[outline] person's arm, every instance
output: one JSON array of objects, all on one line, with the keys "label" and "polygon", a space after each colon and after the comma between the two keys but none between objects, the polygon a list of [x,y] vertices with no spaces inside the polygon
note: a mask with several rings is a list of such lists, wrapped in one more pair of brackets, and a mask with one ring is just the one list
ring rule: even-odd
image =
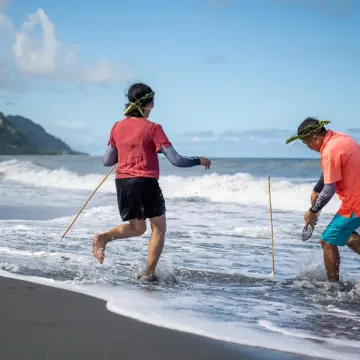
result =
[{"label": "person's arm", "polygon": [[163,130],[161,125],[155,124],[153,131],[153,137],[154,143],[157,153],[163,153],[167,158],[173,166],[182,167],[190,167],[198,165],[203,165],[206,169],[210,168],[211,161],[206,158],[202,157],[184,157],[178,154],[171,143]]},{"label": "person's arm", "polygon": [[177,167],[191,167],[196,166],[201,164],[200,158],[198,157],[185,157],[177,153],[177,152],[172,145],[168,146],[161,146],[161,151],[166,157],[171,164]]},{"label": "person's arm", "polygon": [[324,177],[322,172],[321,176],[318,181],[315,185],[311,194],[311,204],[312,206],[315,205],[316,202],[319,195],[320,194],[324,187]]},{"label": "person's arm", "polygon": [[331,153],[324,155],[321,161],[323,172],[323,178],[324,186],[317,199],[315,203],[309,210],[311,212],[316,213],[320,211],[330,200],[335,193],[336,189],[336,183],[342,179],[342,156],[341,152],[334,152],[333,154]]},{"label": "person's arm", "polygon": [[116,145],[114,138],[114,133],[118,122],[116,122],[113,126],[111,130],[107,148],[104,155],[103,156],[103,165],[109,167],[115,165],[118,160],[118,157]]},{"label": "person's arm", "polygon": [[317,213],[325,207],[326,205],[331,199],[335,193],[336,189],[336,184],[335,182],[330,184],[325,184],[323,188],[317,198],[315,204],[313,204],[309,211],[313,213]]},{"label": "person's arm", "polygon": [[105,153],[103,157],[103,164],[108,167],[112,166],[116,164],[118,160],[117,148],[110,145],[108,145],[108,146]]}]

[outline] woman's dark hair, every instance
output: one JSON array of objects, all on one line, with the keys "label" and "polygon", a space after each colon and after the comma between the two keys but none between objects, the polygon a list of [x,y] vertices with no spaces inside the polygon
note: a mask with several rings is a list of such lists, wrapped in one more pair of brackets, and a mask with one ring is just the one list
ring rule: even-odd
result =
[{"label": "woman's dark hair", "polygon": [[154,97],[155,93],[153,91],[149,86],[143,83],[134,83],[128,90],[127,96],[128,98],[128,102],[126,105],[126,109],[130,109],[124,113],[126,116],[133,117],[143,117],[144,110],[143,109],[152,102],[154,101]]}]

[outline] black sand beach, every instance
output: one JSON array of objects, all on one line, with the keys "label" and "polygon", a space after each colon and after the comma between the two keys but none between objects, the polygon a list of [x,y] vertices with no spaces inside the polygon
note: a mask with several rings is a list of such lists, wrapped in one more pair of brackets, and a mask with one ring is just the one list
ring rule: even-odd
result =
[{"label": "black sand beach", "polygon": [[154,326],[115,314],[105,309],[105,301],[74,292],[36,284],[29,282],[0,277],[0,299],[1,303],[0,324],[0,359],[5,360],[65,360],[93,360],[119,359],[126,360],[177,360],[247,359],[256,360],[264,359],[271,360],[289,360],[312,359],[308,357],[257,348],[234,345],[190,334],[170,330]]}]

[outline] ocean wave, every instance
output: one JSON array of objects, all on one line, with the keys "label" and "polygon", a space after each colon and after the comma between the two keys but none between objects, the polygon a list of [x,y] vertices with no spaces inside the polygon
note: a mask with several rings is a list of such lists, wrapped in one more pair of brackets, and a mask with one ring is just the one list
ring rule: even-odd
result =
[{"label": "ocean wave", "polygon": [[[36,187],[79,190],[93,190],[100,182],[105,175],[95,174],[79,175],[74,172],[71,172],[63,168],[53,170],[42,166],[37,165],[29,161],[13,160],[0,162],[0,172],[3,180],[7,180],[35,186]],[[114,187],[112,183],[106,182],[102,188],[98,191],[114,191]]]},{"label": "ocean wave", "polygon": [[[243,173],[238,173],[231,175],[222,175],[214,173],[201,176],[164,176],[159,180],[166,198],[187,199],[201,199],[213,202],[230,203],[253,206],[268,206],[268,180],[264,177],[258,177]],[[93,191],[103,178],[105,174],[94,174],[80,175],[62,168],[52,170],[32,163],[28,161],[11,160],[0,162],[0,173],[4,180],[17,182],[36,187],[70,190]],[[272,194],[272,205],[274,209],[290,211],[302,211],[309,207],[310,195],[314,183],[300,183],[296,180],[292,181],[283,179],[273,179],[271,188]],[[112,174],[102,185],[98,191],[102,192],[115,193],[114,176]],[[322,212],[333,212],[337,210],[339,205],[339,200],[335,196]]]}]

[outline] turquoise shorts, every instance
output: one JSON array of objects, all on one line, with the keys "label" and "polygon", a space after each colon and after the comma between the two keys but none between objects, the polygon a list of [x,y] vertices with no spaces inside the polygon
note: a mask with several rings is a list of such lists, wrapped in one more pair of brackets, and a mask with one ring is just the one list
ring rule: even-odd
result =
[{"label": "turquoise shorts", "polygon": [[345,246],[353,231],[360,227],[360,217],[357,217],[352,213],[349,219],[338,214],[335,215],[323,233],[321,239],[325,242],[337,246]]}]

